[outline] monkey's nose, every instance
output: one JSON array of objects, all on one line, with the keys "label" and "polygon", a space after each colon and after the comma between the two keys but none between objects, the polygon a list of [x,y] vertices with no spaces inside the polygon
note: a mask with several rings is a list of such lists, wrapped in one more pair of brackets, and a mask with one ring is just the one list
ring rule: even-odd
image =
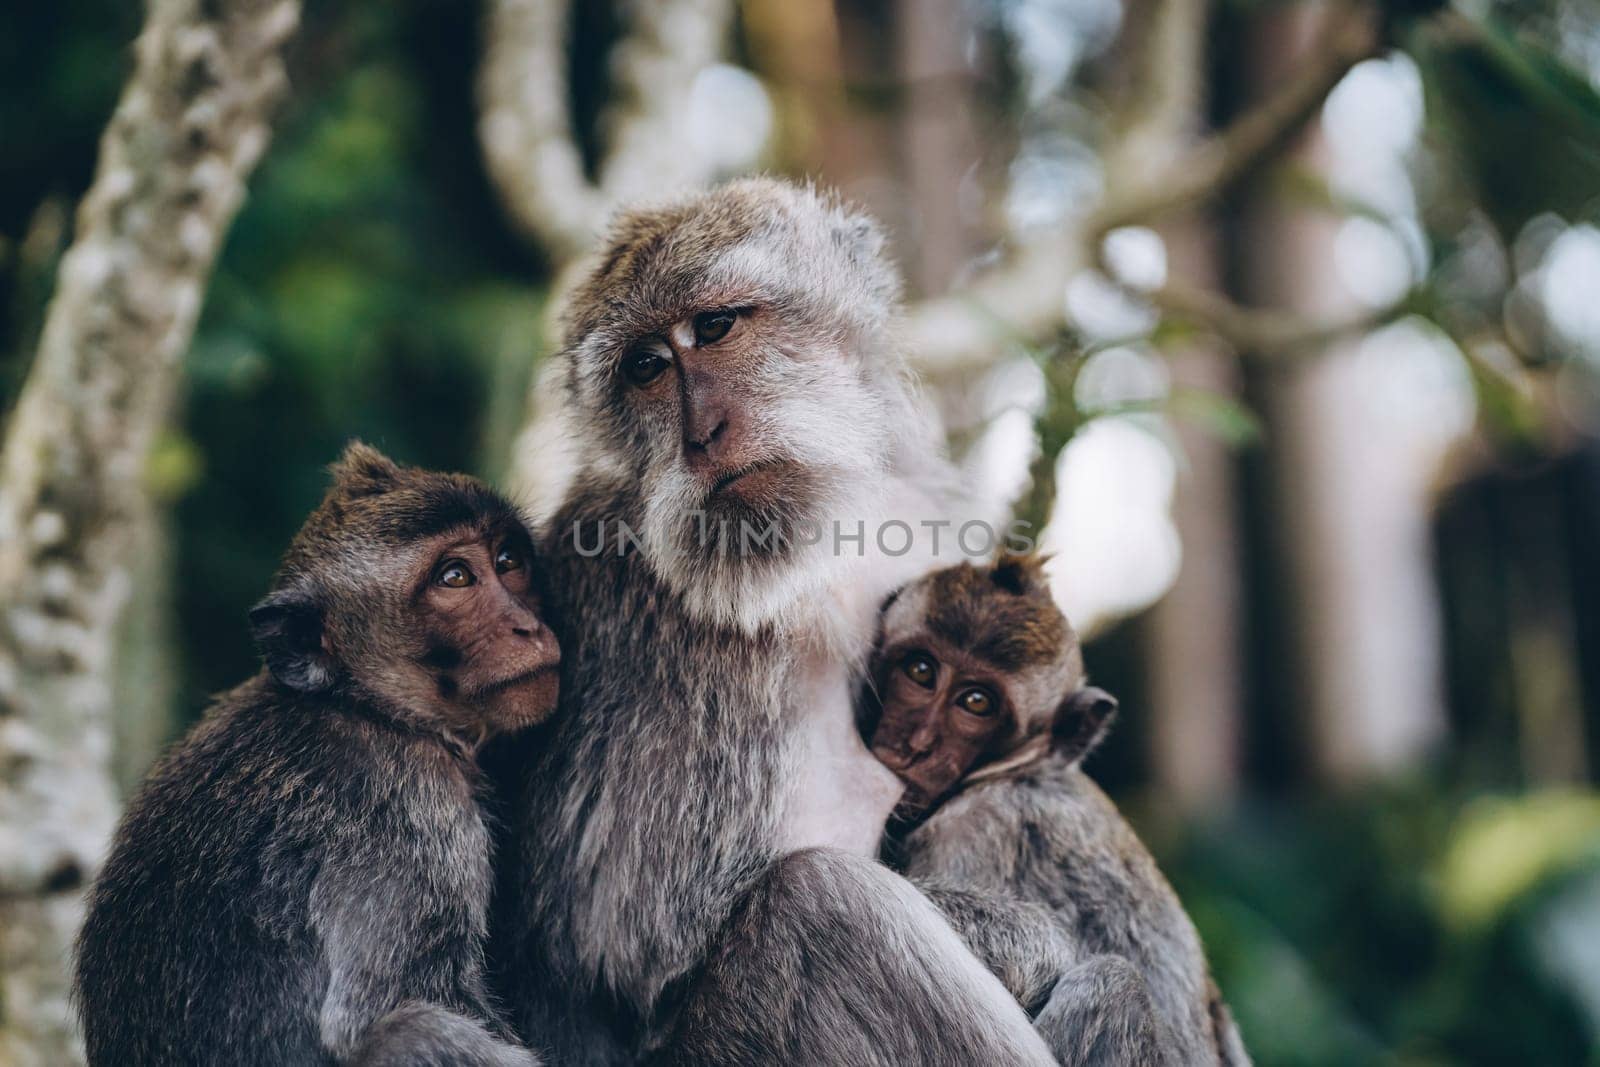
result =
[{"label": "monkey's nose", "polygon": [[689,447],[706,451],[721,438],[727,426],[727,419],[719,414],[704,420],[696,420],[699,425],[691,425],[687,436]]},{"label": "monkey's nose", "polygon": [[728,420],[719,416],[698,425],[692,423],[686,430],[684,441],[686,460],[691,470],[702,473],[717,468],[722,454],[726,451]]}]

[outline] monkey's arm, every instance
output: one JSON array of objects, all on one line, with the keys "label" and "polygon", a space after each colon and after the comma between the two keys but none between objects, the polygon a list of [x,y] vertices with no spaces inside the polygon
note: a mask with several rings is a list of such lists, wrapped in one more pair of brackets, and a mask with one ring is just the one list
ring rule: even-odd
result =
[{"label": "monkey's arm", "polygon": [[1079,952],[1069,933],[1045,906],[1000,893],[970,891],[940,879],[913,879],[913,883],[935,904],[977,957],[992,971],[1031,1016],[1037,1014],[1060,976],[1073,964]]},{"label": "monkey's arm", "polygon": [[1145,978],[1131,962],[1119,956],[1096,955],[1066,970],[1054,987],[1034,1023],[1064,1067],[1185,1067],[1172,1034],[1155,1010]]},{"label": "monkey's arm", "polygon": [[1146,981],[1130,961],[1110,955],[1087,956],[1048,907],[1003,894],[974,892],[929,878],[914,883],[936,904],[974,952],[1020,1002],[1061,1064],[1078,1067],[1178,1067],[1173,1039],[1154,1008]]},{"label": "monkey's arm", "polygon": [[348,1061],[353,1067],[515,1067],[539,1067],[541,1061],[532,1052],[497,1039],[480,1022],[434,1004],[411,1001],[382,1016],[368,1029]]},{"label": "monkey's arm", "polygon": [[514,1045],[488,994],[482,950],[482,908],[487,907],[488,862],[474,863],[475,842],[462,833],[462,819],[445,817],[430,823],[428,806],[412,805],[378,825],[357,824],[353,829],[364,838],[326,856],[311,895],[312,926],[320,939],[330,975],[318,1018],[323,1047],[340,1062],[391,1067],[449,1064],[530,1067],[538,1060]]},{"label": "monkey's arm", "polygon": [[866,1067],[937,1063],[963,1067],[1040,1067],[1053,1061],[1048,1049],[1017,1004],[962,944],[936,910],[905,880],[874,861],[825,847],[792,853],[773,865],[755,888],[688,997],[667,1048],[655,1062],[660,1067],[739,1067],[760,1063],[860,1065]]},{"label": "monkey's arm", "polygon": [[538,1067],[540,1060],[531,1052],[512,1043],[505,1027],[492,1009],[476,959],[463,963],[449,959],[470,952],[471,934],[465,930],[443,931],[424,940],[415,917],[426,910],[411,893],[372,883],[364,900],[348,900],[349,908],[363,913],[358,921],[348,908],[330,909],[334,936],[325,941],[332,973],[320,1013],[322,1045],[340,1062],[357,1067]]}]

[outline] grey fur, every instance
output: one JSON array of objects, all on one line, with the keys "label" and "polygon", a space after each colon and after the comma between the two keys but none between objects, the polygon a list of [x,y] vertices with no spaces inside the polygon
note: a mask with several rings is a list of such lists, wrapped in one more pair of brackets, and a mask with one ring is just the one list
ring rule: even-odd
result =
[{"label": "grey fur", "polygon": [[[783,454],[806,472],[811,504],[844,515],[914,489],[934,496],[951,475],[916,404],[903,363],[884,339],[895,287],[876,226],[826,197],[779,182],[746,180],[690,199],[622,214],[573,300],[559,373],[584,465],[541,537],[553,595],[548,605],[564,651],[561,708],[540,739],[502,761],[521,782],[508,853],[503,971],[522,1031],[552,1042],[563,1063],[621,1063],[651,1051],[674,1062],[1011,1064],[1049,1061],[1028,1020],[934,910],[903,880],[868,858],[823,851],[784,858],[810,707],[806,660],[826,663],[836,677],[841,722],[851,724],[849,671],[869,653],[878,592],[820,553],[786,552],[763,558],[675,553],[659,522],[691,505],[672,393],[643,398],[618,382],[617,363],[629,348],[708,307],[754,307],[762,331],[740,370],[754,448]],[[574,522],[591,550],[600,521],[615,540],[617,519],[644,533],[645,549],[586,556],[574,542]],[[834,597],[862,600],[864,619],[855,624]]]},{"label": "grey fur", "polygon": [[[1076,758],[1053,753],[1027,769],[962,790],[932,813],[904,842],[905,873],[939,902],[972,945],[1028,1007],[1039,1010],[1036,1022],[1063,1064],[1158,1063],[1151,1042],[1170,1047],[1172,1064],[1248,1064],[1248,1058],[1210,977],[1197,932],[1151,856],[1108,799],[1076,764]],[[1037,1002],[1041,966],[1062,975],[1043,1005]],[[1047,934],[1039,930],[1039,907],[1057,929]]]},{"label": "grey fur", "polygon": [[[219,698],[201,723],[158,763],[131,800],[95,886],[78,944],[76,990],[90,1064],[111,1067],[367,1063],[536,1066],[534,1054],[515,1048],[488,990],[483,947],[491,887],[490,836],[478,799],[484,780],[468,748],[419,708],[377,698],[358,678],[358,666],[380,672],[384,634],[368,633],[361,664],[334,653],[317,633],[291,632],[278,612],[289,595],[314,596],[322,625],[359,633],[358,620],[391,632],[414,590],[384,570],[418,540],[414,527],[461,529],[475,521],[516,522],[510,507],[476,482],[396,468],[369,450],[351,450],[334,490],[302,531],[256,629],[272,667]],[[352,488],[362,470],[379,467],[405,488],[407,511],[365,486]],[[341,571],[338,561],[358,556],[368,565]]]},{"label": "grey fur", "polygon": [[411,1002],[389,1012],[368,1028],[351,1058],[352,1067],[538,1067],[538,1059],[531,1052],[493,1037],[479,1023],[430,1003]]},{"label": "grey fur", "polygon": [[682,1016],[676,1041],[660,1062],[687,1067],[741,1067],[753,1064],[846,1064],[864,1067],[898,1067],[905,1064],[1007,1064],[1025,1062],[1026,1051],[999,1041],[982,1029],[950,1025],[969,1004],[970,989],[945,969],[938,954],[916,951],[926,933],[905,922],[917,907],[912,890],[881,865],[832,850],[807,850],[790,854],[771,867],[743,903]]},{"label": "grey fur", "polygon": [[[777,635],[710,627],[686,615],[681,600],[658,584],[637,554],[580,559],[552,544],[544,558],[551,571],[556,629],[564,647],[563,708],[519,772],[524,780],[509,920],[514,948],[507,975],[522,1032],[551,1042],[563,1062],[619,1063],[652,1048],[674,1063],[942,1063],[979,1065],[1038,1062],[1013,1020],[985,1017],[960,946],[932,907],[917,908],[910,885],[872,860],[826,851],[782,858],[777,840],[778,795],[787,772],[785,695],[794,676]],[[600,498],[582,505],[596,514],[628,514],[624,500]],[[701,980],[708,953],[721,943],[716,966]],[[884,1012],[851,1018],[864,1005],[883,1005]]]},{"label": "grey fur", "polygon": [[457,1014],[462,1028],[502,1032],[485,979],[481,948],[491,883],[488,834],[475,799],[476,769],[431,737],[322,696],[292,696],[264,674],[225,696],[196,730],[157,766],[131,802],[94,892],[79,945],[77,990],[91,1065],[228,1065],[346,1062],[372,1022],[405,1000],[425,1000]]},{"label": "grey fur", "polygon": [[1148,984],[1137,968],[1125,958],[1112,955],[1094,955],[1067,969],[1060,977],[1050,997],[1036,1019],[1036,1025],[1053,1039],[1052,1047],[1061,1064],[1130,1067],[1187,1067],[1210,1062],[1207,1058],[1185,1059],[1174,1047],[1174,1043],[1152,1003]]}]

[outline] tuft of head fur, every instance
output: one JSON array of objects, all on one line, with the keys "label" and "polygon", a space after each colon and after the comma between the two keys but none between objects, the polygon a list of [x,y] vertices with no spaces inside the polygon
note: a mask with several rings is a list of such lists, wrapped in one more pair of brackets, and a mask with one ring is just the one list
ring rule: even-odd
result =
[{"label": "tuft of head fur", "polygon": [[927,625],[937,635],[976,654],[1003,671],[1013,672],[1056,664],[1073,667],[1082,675],[1077,637],[1052,597],[1042,571],[1043,560],[1034,556],[1007,555],[993,565],[980,567],[966,562],[930,575]]},{"label": "tuft of head fur", "polygon": [[402,468],[383,453],[359,440],[353,440],[347,446],[340,459],[330,466],[333,486],[341,497],[351,500],[366,496],[379,495],[395,487],[405,477]]},{"label": "tuft of head fur", "polygon": [[357,568],[372,565],[365,546],[374,543],[393,546],[459,527],[493,522],[520,523],[515,507],[479,480],[463,474],[437,472],[399,464],[370,446],[354,440],[330,469],[331,483],[321,502],[294,537],[282,561],[274,587],[293,586],[306,572],[323,570],[330,561],[349,562]]}]

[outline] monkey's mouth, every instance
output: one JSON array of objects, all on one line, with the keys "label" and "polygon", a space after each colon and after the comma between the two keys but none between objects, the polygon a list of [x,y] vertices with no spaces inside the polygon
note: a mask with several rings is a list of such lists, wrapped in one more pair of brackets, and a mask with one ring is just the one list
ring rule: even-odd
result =
[{"label": "monkey's mouth", "polygon": [[783,478],[783,473],[794,466],[790,461],[773,459],[760,461],[730,470],[717,477],[708,492],[708,497],[714,498],[730,490],[740,495],[761,495],[776,489]]},{"label": "monkey's mouth", "polygon": [[934,799],[944,796],[964,775],[967,768],[954,764],[937,750],[925,753],[906,753],[888,746],[872,745],[871,752],[878,760],[901,780],[906,789],[902,802],[914,808],[929,806]]},{"label": "monkey's mouth", "polygon": [[523,687],[542,680],[553,679],[559,670],[560,660],[557,658],[551,661],[496,681],[490,682],[474,690],[471,695],[474,700],[486,700],[512,689]]},{"label": "monkey's mouth", "polygon": [[905,753],[893,747],[885,745],[873,745],[870,750],[876,758],[889,769],[902,777],[917,764],[919,760],[917,756]]}]

